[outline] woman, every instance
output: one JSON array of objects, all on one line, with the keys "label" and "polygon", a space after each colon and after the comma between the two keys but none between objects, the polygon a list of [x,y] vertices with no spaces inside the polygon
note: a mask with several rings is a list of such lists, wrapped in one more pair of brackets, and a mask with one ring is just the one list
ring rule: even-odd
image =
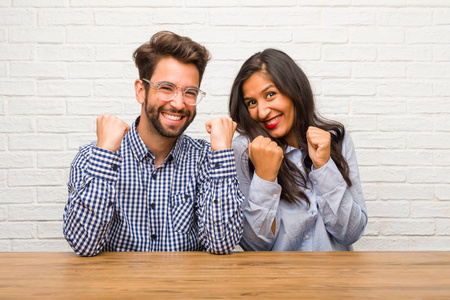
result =
[{"label": "woman", "polygon": [[232,142],[237,162],[240,187],[246,198],[243,204],[244,216],[244,234],[240,244],[244,250],[267,251],[311,251],[352,250],[352,244],[360,238],[367,223],[367,215],[359,178],[358,168],[353,143],[342,124],[322,118],[316,111],[312,90],[305,74],[289,56],[279,50],[267,49],[250,57],[242,66],[232,86],[229,107],[231,117],[238,124],[237,131],[241,134]]}]

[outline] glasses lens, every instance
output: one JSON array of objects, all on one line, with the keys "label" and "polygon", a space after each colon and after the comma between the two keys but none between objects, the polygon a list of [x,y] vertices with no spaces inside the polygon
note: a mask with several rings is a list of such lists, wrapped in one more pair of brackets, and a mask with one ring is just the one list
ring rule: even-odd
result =
[{"label": "glasses lens", "polygon": [[158,93],[161,100],[171,100],[174,96],[176,92],[176,87],[172,85],[168,84],[163,84],[158,87]]},{"label": "glasses lens", "polygon": [[186,88],[184,92],[184,100],[187,104],[191,104],[191,105],[195,104],[199,101],[198,98],[200,95],[199,91],[197,89],[193,88]]}]

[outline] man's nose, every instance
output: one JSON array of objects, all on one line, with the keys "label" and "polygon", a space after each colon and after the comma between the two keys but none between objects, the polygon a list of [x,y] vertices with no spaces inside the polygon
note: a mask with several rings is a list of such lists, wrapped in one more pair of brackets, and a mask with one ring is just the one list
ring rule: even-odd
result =
[{"label": "man's nose", "polygon": [[170,101],[170,105],[176,109],[176,110],[180,110],[184,108],[185,105],[184,100],[184,96],[182,91],[180,90],[178,90],[174,98]]}]

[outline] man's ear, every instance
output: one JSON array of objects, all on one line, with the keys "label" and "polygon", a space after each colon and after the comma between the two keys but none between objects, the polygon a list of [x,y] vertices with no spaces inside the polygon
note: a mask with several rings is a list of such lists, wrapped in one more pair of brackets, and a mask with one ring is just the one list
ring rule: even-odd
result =
[{"label": "man's ear", "polygon": [[145,96],[146,92],[142,80],[138,79],[137,78],[134,85],[135,89],[136,99],[140,104],[144,104],[145,100]]}]

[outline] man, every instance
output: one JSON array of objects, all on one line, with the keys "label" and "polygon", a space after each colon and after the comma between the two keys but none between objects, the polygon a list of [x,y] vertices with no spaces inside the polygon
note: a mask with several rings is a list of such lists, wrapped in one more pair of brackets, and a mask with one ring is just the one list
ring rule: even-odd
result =
[{"label": "man", "polygon": [[196,116],[196,106],[205,94],[199,88],[206,65],[209,59],[209,52],[202,46],[186,37],[163,31],[154,35],[149,42],[142,45],[133,54],[140,78],[134,84],[137,101],[142,105],[141,114],[131,127],[117,117],[105,114],[97,119],[97,141],[81,148],[71,165],[69,184],[69,196],[64,215],[64,232],[66,239],[75,252],[83,256],[91,256],[103,251],[205,251],[217,254],[226,254],[233,250],[242,236],[242,194],[239,190],[234,156],[231,144],[236,125],[229,117],[216,118],[206,123],[206,129],[210,136],[210,142],[194,139],[182,134]]}]

